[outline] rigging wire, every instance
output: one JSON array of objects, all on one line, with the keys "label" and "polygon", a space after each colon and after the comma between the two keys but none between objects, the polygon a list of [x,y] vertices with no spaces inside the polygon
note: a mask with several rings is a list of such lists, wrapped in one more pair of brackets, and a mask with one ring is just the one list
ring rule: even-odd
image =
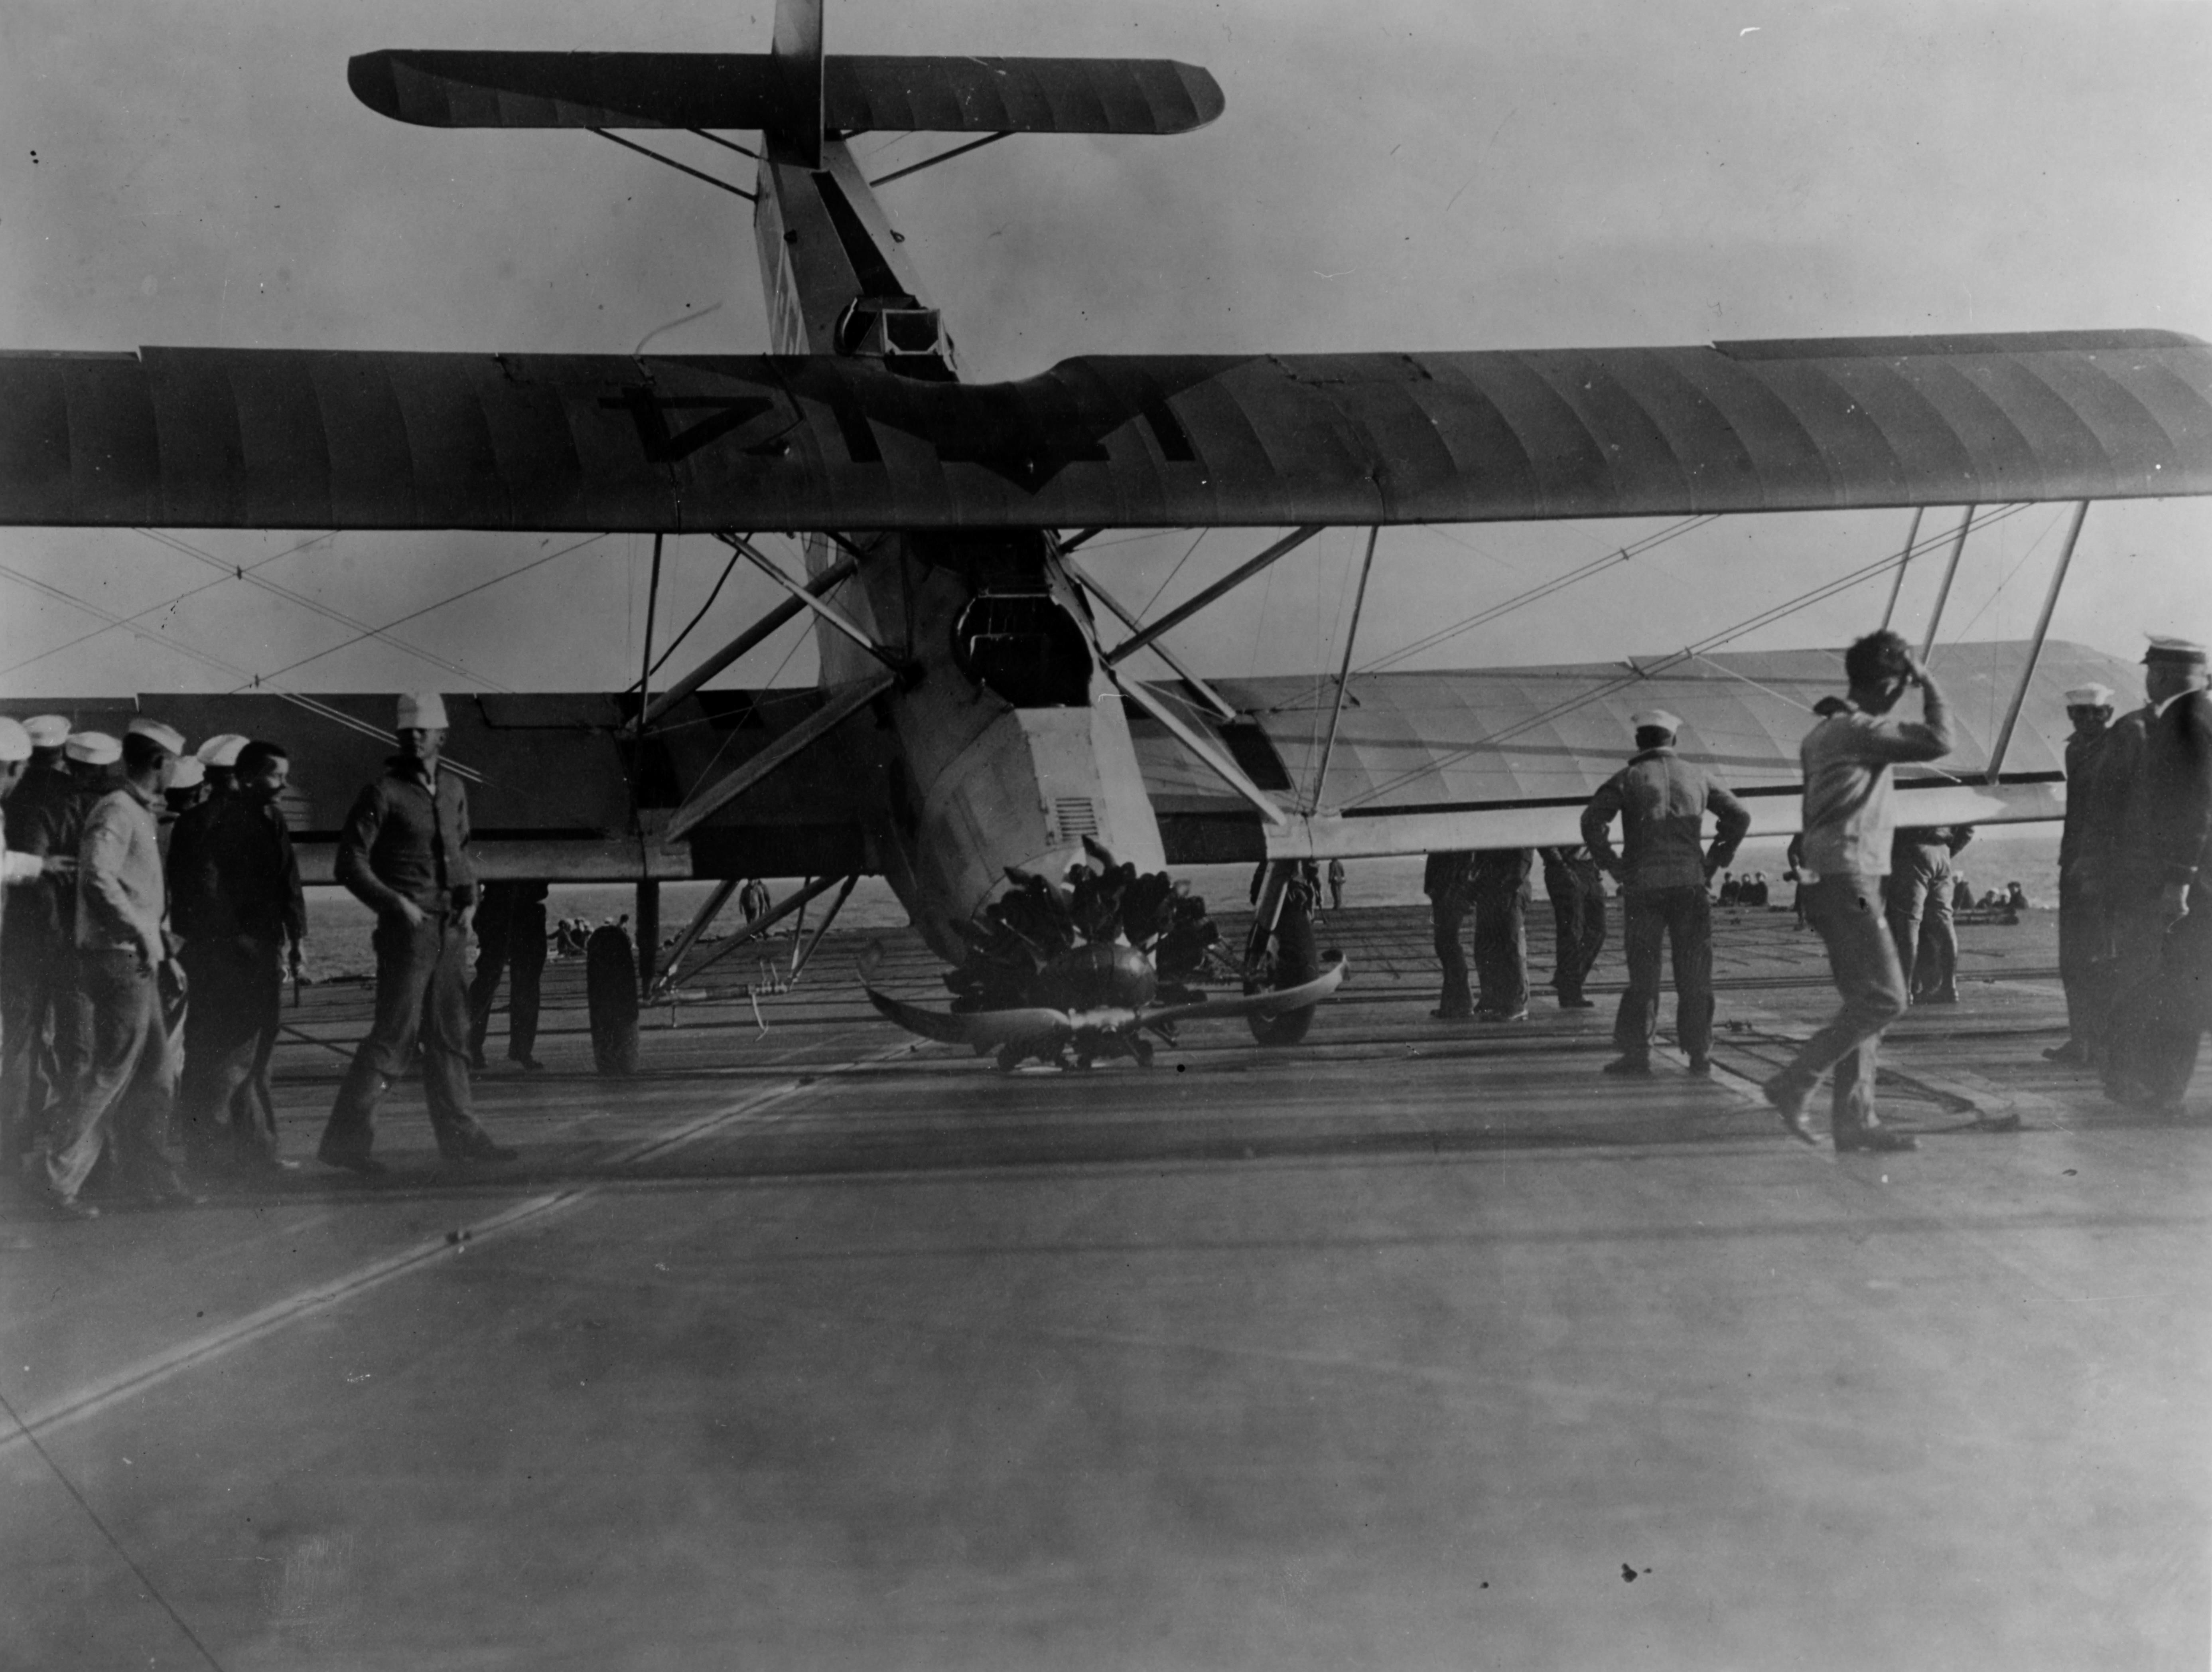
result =
[{"label": "rigging wire", "polygon": [[334,623],[361,632],[471,683],[507,693],[513,689],[477,674],[460,663],[419,648],[297,591],[247,572],[166,532],[151,528],[137,528],[133,532],[253,587]]},{"label": "rigging wire", "polygon": [[1211,530],[1200,529],[1200,533],[1158,587],[1135,612],[1137,618],[1141,622],[1182,569]]},{"label": "rigging wire", "polygon": [[[653,662],[647,676],[659,672],[711,609],[727,580],[743,555],[733,550],[728,563],[698,611]],[[637,690],[638,683],[634,681],[627,690]]]},{"label": "rigging wire", "polygon": [[[1480,751],[1509,741],[1778,622],[1907,562],[1917,551],[1911,548],[1876,561],[1731,625],[1645,666],[1630,665],[1631,671],[1436,757],[1344,803],[1346,810],[1367,804]],[[1985,529],[2027,508],[2027,504],[2016,502],[1975,517],[1969,526]],[[1925,543],[1930,546],[1954,537],[1948,534]]]},{"label": "rigging wire", "polygon": [[[201,593],[216,589],[238,575],[227,573],[220,579],[202,583],[121,619],[121,624],[135,623],[167,612]],[[118,629],[118,622],[111,622],[58,646],[0,668],[0,678]],[[244,568],[246,575],[331,539],[332,534],[325,531]],[[234,567],[224,565],[228,572]]]}]

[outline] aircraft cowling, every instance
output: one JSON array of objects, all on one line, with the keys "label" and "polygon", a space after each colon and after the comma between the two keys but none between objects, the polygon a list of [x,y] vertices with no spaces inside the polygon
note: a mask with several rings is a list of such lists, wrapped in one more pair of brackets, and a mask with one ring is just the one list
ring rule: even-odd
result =
[{"label": "aircraft cowling", "polygon": [[1071,950],[1041,973],[1036,985],[1036,1003],[1076,1012],[1117,1008],[1134,1011],[1151,1003],[1158,993],[1158,979],[1152,958],[1145,952],[1123,945],[1090,943]]}]

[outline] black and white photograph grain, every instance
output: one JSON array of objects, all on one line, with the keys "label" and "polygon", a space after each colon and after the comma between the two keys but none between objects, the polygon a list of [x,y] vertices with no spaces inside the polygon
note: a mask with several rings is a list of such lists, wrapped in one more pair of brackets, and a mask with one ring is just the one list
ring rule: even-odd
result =
[{"label": "black and white photograph grain", "polygon": [[2207,1672],[2212,1652],[2212,4],[2167,0],[12,0],[0,13],[0,1669],[87,1672]]}]

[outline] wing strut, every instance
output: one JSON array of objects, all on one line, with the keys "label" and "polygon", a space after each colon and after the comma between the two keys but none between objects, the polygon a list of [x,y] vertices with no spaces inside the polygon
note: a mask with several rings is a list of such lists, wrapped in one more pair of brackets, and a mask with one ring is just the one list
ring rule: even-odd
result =
[{"label": "wing strut", "polygon": [[[653,723],[799,615],[805,609],[796,598],[787,597],[648,704],[637,724],[638,729]],[[818,598],[825,597],[858,570],[858,561],[849,556],[842,557],[807,583],[805,590]]]},{"label": "wing strut", "polygon": [[2021,672],[2020,680],[1991,752],[1985,781],[1991,786],[1998,784],[2000,772],[2027,695],[2091,502],[2078,501]]},{"label": "wing strut", "polygon": [[1351,622],[1348,627],[1335,698],[1327,736],[1314,779],[1310,804],[1311,810],[1318,811],[1348,689],[1348,679],[1356,636],[1379,534],[1379,526],[1371,526],[1361,568]]},{"label": "wing strut", "polygon": [[1932,653],[1938,629],[1960,560],[1968,534],[1972,526],[1976,507],[1971,503],[1964,508],[1960,525],[1954,537],[1946,569],[1931,611],[1920,654],[1924,663]]},{"label": "wing strut", "polygon": [[[835,874],[807,879],[798,892],[725,941],[687,972],[684,979],[692,979],[738,949],[760,938],[772,927],[842,880]],[[674,959],[670,960],[659,985],[663,992],[677,982]]]},{"label": "wing strut", "polygon": [[665,844],[682,839],[719,809],[829,733],[850,716],[898,684],[899,675],[885,671],[831,692],[824,707],[776,739],[708,788],[696,793],[672,817],[661,838]]},{"label": "wing strut", "polygon": [[[1238,712],[1161,643],[1156,641],[1151,648],[1178,676],[1191,693],[1224,720],[1235,720]],[[1062,571],[1132,631],[1140,630],[1140,622],[1109,593],[1091,575],[1063,561]]]},{"label": "wing strut", "polygon": [[1909,565],[1917,550],[1919,532],[1926,507],[1915,506],[1903,556],[1899,564],[1892,591],[1881,623],[1881,629],[1887,629],[1891,625]]},{"label": "wing strut", "polygon": [[1268,567],[1322,532],[1322,525],[1308,525],[1293,531],[1243,566],[1129,638],[1105,656],[1106,665],[1112,667]]},{"label": "wing strut", "polygon": [[1136,680],[1117,681],[1121,690],[1141,705],[1191,752],[1236,792],[1256,808],[1269,824],[1286,828],[1291,821],[1285,811],[1194,727],[1172,710],[1171,706]]},{"label": "wing strut", "polygon": [[791,578],[780,566],[752,545],[744,536],[726,532],[720,536],[784,589],[800,605],[845,635],[896,673],[902,666],[894,654],[875,641],[866,632],[842,611],[823,600],[810,587]]}]

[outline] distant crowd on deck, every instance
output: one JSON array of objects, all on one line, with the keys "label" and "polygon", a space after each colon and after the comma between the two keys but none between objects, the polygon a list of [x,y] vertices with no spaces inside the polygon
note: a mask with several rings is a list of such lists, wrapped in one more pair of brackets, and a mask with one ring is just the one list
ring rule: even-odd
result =
[{"label": "distant crowd on deck", "polygon": [[[2166,1114],[2179,1110],[2212,1009],[2212,904],[2199,870],[2212,860],[2212,714],[2203,645],[2155,636],[2145,658],[2146,704],[2115,722],[2112,690],[2095,684],[2068,691],[2067,810],[2060,853],[2060,958],[2070,1037],[2045,1056],[2099,1073],[2106,1094],[2126,1106]],[[1846,658],[1847,694],[1822,699],[1800,752],[1805,787],[1800,825],[1786,859],[1798,921],[1822,934],[1843,1008],[1761,1089],[1790,1136],[1816,1142],[1807,1110],[1820,1079],[1832,1079],[1831,1138],[1844,1152],[1910,1150],[1917,1140],[1882,1123],[1875,1107],[1875,1058],[1883,1029],[1911,1004],[1958,1004],[1956,918],[1969,910],[2011,918],[2030,904],[2019,880],[1976,896],[1955,860],[1973,837],[1970,827],[1897,827],[1893,767],[1944,757],[1954,743],[1941,689],[1900,637],[1885,630],[1854,643]],[[1672,956],[1677,1043],[1692,1075],[1711,1073],[1713,907],[1771,905],[1765,873],[1738,877],[1728,869],[1751,824],[1748,812],[1713,771],[1677,753],[1680,719],[1656,708],[1632,716],[1636,751],[1583,809],[1579,846],[1431,854],[1425,877],[1443,985],[1434,1018],[1501,1024],[1526,1020],[1529,999],[1522,913],[1527,885],[1539,860],[1557,928],[1553,987],[1561,1009],[1590,1008],[1583,987],[1607,936],[1605,876],[1619,885],[1628,978],[1613,1026],[1616,1055],[1603,1072],[1624,1079],[1652,1073],[1663,962]],[[1923,702],[1917,721],[1892,712],[1916,685]],[[1462,933],[1474,918],[1472,980]]]}]

